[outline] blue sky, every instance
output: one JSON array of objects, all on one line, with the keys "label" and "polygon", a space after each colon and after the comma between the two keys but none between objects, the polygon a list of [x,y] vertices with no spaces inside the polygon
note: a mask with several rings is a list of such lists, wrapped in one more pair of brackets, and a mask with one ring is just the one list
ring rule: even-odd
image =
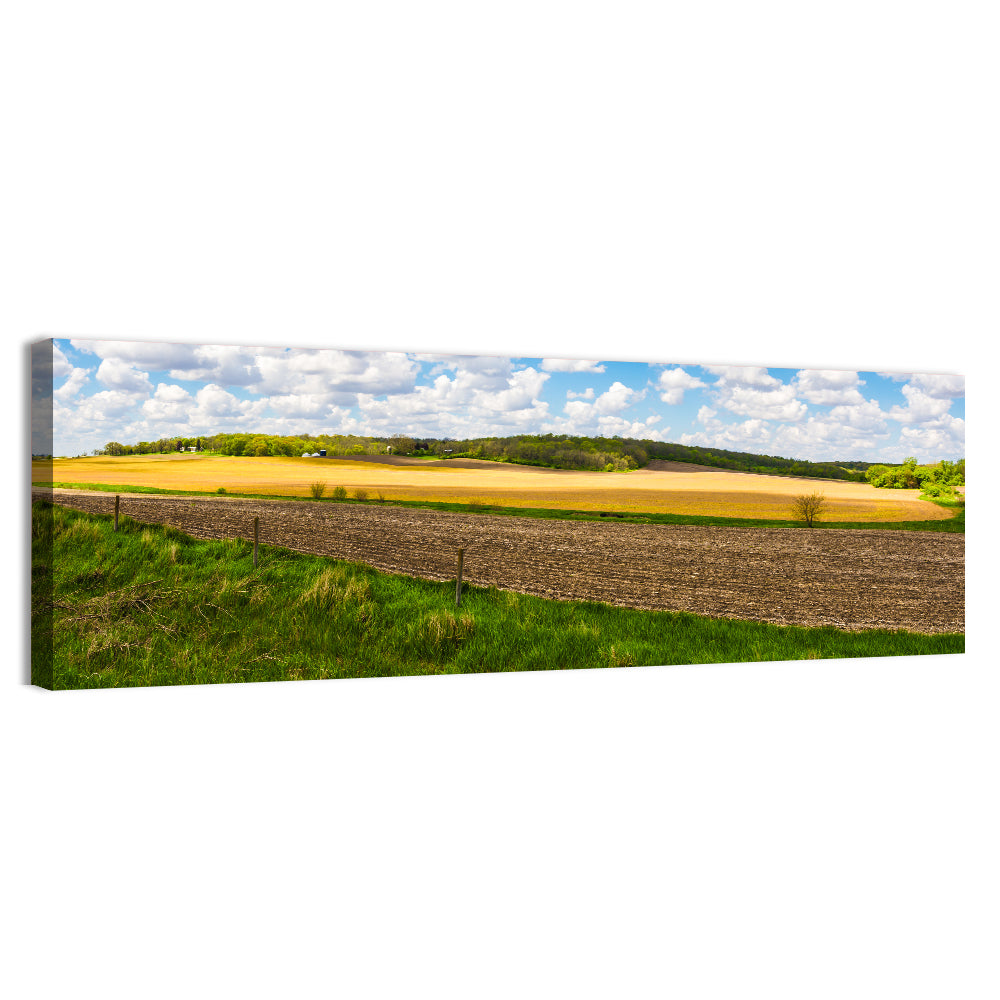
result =
[{"label": "blue sky", "polygon": [[87,454],[113,440],[123,442],[239,431],[275,434],[332,433],[450,438],[537,433],[634,437],[815,460],[899,461],[912,454],[921,462],[964,457],[964,377],[959,375],[626,362],[273,347],[55,339],[52,396],[55,455]]}]

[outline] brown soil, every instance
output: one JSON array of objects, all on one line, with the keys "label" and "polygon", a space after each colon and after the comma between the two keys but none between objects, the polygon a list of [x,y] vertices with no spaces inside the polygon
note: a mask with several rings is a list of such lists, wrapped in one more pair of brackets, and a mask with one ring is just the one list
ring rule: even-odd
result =
[{"label": "brown soil", "polygon": [[[964,535],[907,531],[668,526],[541,520],[350,504],[123,495],[120,512],[145,523],[168,523],[198,538],[252,537],[254,516],[260,517],[260,542],[363,563],[385,571],[439,580],[455,577],[457,548],[466,548],[463,577],[470,583],[561,599],[589,600],[642,609],[685,611],[702,615],[811,626],[830,625],[853,630],[884,628],[930,633],[964,631]],[[57,490],[35,493],[80,510],[113,513],[113,494]]]}]

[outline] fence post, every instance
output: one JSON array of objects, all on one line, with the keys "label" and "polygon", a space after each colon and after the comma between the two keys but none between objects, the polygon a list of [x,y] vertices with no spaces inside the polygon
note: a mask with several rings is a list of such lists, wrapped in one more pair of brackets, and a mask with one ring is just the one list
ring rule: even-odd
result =
[{"label": "fence post", "polygon": [[464,556],[464,549],[460,548],[458,551],[458,561],[455,602],[457,608],[460,604],[462,581],[462,576]]},{"label": "fence post", "polygon": [[254,516],[254,536],[253,559],[253,565],[256,570],[258,564],[258,552],[259,530],[259,517]]},{"label": "fence post", "polygon": [[119,527],[119,508],[120,496],[116,494],[115,499],[114,522],[114,531],[118,533]]}]

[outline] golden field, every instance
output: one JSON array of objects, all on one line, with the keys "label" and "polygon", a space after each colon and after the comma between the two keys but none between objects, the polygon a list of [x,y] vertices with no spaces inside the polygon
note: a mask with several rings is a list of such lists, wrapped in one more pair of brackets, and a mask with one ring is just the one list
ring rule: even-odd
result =
[{"label": "golden field", "polygon": [[130,485],[214,492],[221,486],[231,493],[252,493],[280,496],[309,496],[309,483],[326,482],[328,495],[335,486],[367,490],[371,498],[477,503],[587,511],[613,510],[789,520],[791,497],[820,491],[827,500],[823,520],[864,522],[948,519],[950,512],[919,498],[919,490],[878,490],[866,484],[828,480],[798,479],[726,471],[680,463],[657,462],[631,473],[576,472],[467,460],[438,462],[392,457],[365,461],[331,458],[254,458],[185,454],[115,457],[89,457],[33,462],[32,481],[120,485],[125,493]]}]

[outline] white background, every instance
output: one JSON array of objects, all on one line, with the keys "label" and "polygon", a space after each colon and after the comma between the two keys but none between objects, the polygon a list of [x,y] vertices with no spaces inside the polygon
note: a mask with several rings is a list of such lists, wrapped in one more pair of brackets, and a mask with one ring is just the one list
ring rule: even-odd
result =
[{"label": "white background", "polygon": [[0,35],[3,323],[10,454],[25,447],[26,343],[48,335],[965,373],[967,377],[972,538],[968,554],[968,654],[960,656],[49,694],[26,686],[26,462],[6,508],[18,559],[7,559],[7,659],[1,701],[5,993],[31,997],[902,997],[995,997],[997,681],[989,634],[996,542],[988,505],[997,493],[983,443],[994,428],[997,243],[994,33],[985,4],[845,3],[823,11],[804,4],[67,4],[39,2],[6,11]]}]

